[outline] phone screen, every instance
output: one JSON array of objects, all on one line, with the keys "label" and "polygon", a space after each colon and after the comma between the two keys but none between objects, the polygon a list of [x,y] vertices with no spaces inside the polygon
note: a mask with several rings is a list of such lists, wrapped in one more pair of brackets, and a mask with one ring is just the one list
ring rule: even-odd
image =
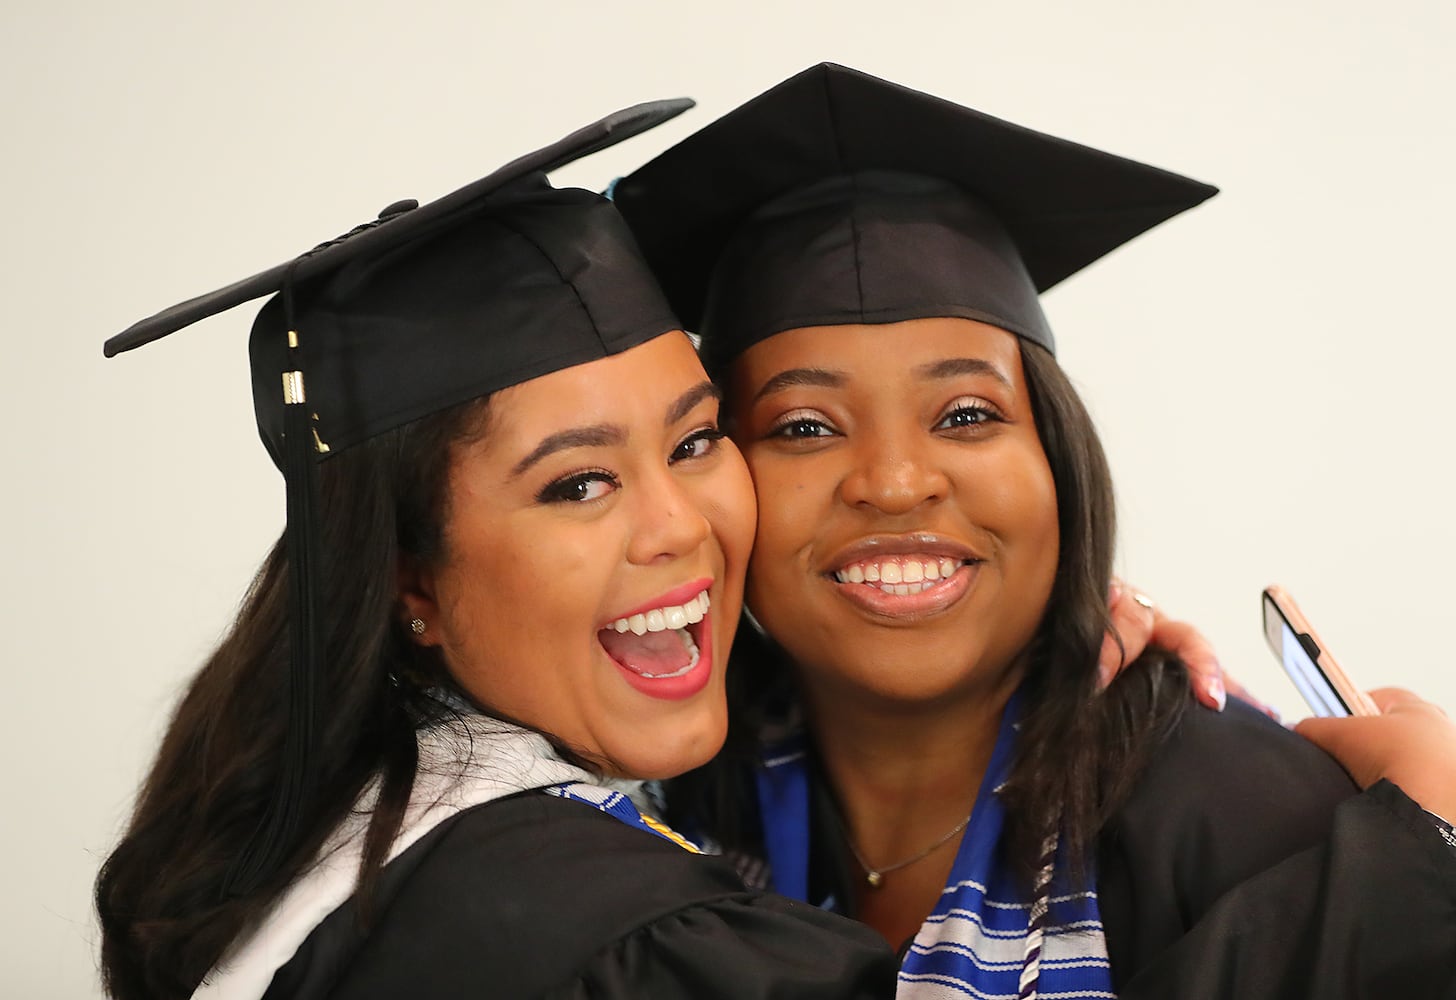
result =
[{"label": "phone screen", "polygon": [[[1314,660],[1301,637],[1287,621],[1273,602],[1266,597],[1263,602],[1266,636],[1270,645],[1280,657],[1286,671],[1315,715],[1322,717],[1341,717],[1351,715],[1350,710]],[[1307,635],[1303,638],[1313,645]]]}]

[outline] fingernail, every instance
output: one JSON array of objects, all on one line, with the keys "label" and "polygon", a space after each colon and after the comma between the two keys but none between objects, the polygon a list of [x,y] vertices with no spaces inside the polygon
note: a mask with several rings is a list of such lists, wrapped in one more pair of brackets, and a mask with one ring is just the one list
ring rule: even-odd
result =
[{"label": "fingernail", "polygon": [[1116,603],[1120,597],[1123,589],[1121,585],[1117,580],[1113,580],[1109,585],[1108,596],[1108,601],[1109,605]]},{"label": "fingernail", "polygon": [[1208,687],[1208,693],[1216,701],[1217,711],[1222,712],[1226,708],[1227,698],[1227,694],[1225,686],[1221,678],[1215,677],[1210,680]]}]

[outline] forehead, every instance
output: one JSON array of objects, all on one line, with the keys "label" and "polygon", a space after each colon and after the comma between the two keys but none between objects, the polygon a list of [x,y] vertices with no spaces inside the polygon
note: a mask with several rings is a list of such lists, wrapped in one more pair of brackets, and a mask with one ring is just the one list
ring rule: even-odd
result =
[{"label": "forehead", "polygon": [[787,370],[814,369],[836,374],[845,385],[865,378],[875,381],[937,379],[963,371],[945,363],[963,358],[985,362],[1011,386],[1018,389],[1024,385],[1018,340],[1012,333],[982,322],[950,317],[933,317],[886,324],[865,324],[807,327],[779,333],[750,347],[735,361],[732,372],[735,395],[757,392],[759,387]]},{"label": "forehead", "polygon": [[689,338],[675,330],[620,353],[553,372],[501,390],[491,398],[490,438],[498,442],[518,442],[573,427],[602,424],[628,426],[646,420],[659,427],[673,404],[685,392],[708,379]]}]

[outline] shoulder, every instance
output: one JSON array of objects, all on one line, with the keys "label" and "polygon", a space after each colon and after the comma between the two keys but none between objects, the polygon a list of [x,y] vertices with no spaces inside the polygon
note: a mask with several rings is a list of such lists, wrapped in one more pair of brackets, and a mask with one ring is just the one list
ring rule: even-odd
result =
[{"label": "shoulder", "polygon": [[1126,997],[1226,998],[1349,998],[1375,996],[1456,996],[1456,855],[1432,831],[1432,824],[1422,810],[1392,785],[1383,783],[1339,805],[1329,838],[1235,887],[1186,935],[1153,960],[1120,994]]},{"label": "shoulder", "polygon": [[1236,884],[1328,836],[1338,806],[1358,791],[1333,758],[1244,703],[1232,698],[1222,714],[1190,706],[1169,738],[1155,751],[1132,793],[1098,837],[1098,889],[1114,972],[1123,976],[1195,923],[1216,900]]},{"label": "shoulder", "polygon": [[279,989],[278,997],[330,996],[355,1000],[402,996],[457,997],[485,991],[500,996],[542,996],[569,989],[587,974],[610,977],[613,958],[631,941],[639,942],[634,954],[674,947],[673,932],[685,922],[721,921],[726,913],[754,932],[763,921],[742,916],[761,908],[757,895],[744,890],[730,866],[720,860],[692,854],[659,837],[634,829],[588,806],[541,794],[524,794],[468,810],[430,834],[386,868],[377,906],[364,933],[354,901],[332,914],[278,978],[329,983],[328,989]]},{"label": "shoulder", "polygon": [[1118,819],[1186,826],[1199,821],[1230,828],[1247,818],[1256,829],[1277,815],[1310,816],[1322,832],[1335,805],[1357,790],[1341,767],[1323,751],[1240,700],[1231,698],[1221,714],[1190,705],[1165,743],[1155,751]]}]

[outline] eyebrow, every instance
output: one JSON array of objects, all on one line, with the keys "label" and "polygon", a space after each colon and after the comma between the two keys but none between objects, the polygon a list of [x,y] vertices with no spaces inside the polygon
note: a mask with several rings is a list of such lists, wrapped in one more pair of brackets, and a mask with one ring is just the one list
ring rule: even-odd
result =
[{"label": "eyebrow", "polygon": [[[509,478],[516,479],[545,458],[559,451],[582,447],[620,446],[626,444],[627,434],[625,428],[615,424],[599,424],[565,430],[549,435],[513,467]],[[705,380],[683,393],[669,406],[664,422],[665,426],[670,426],[683,418],[706,398],[720,399],[720,390],[712,383]]]},{"label": "eyebrow", "polygon": [[983,375],[991,377],[1000,382],[1008,388],[1013,388],[1009,379],[999,368],[987,361],[977,358],[951,358],[925,364],[915,369],[915,374],[922,379],[944,379],[968,375]]},{"label": "eyebrow", "polygon": [[547,436],[511,470],[510,479],[516,479],[542,460],[556,452],[581,447],[598,447],[624,444],[626,439],[626,432],[619,425],[592,425],[563,431]]},{"label": "eyebrow", "polygon": [[839,388],[846,384],[848,378],[842,371],[820,368],[796,368],[782,371],[769,378],[755,394],[751,402],[756,403],[766,396],[797,386],[811,386],[833,388]]},{"label": "eyebrow", "polygon": [[[840,388],[847,384],[847,374],[837,370],[821,368],[796,368],[779,372],[767,380],[750,401],[755,404],[762,398],[794,386],[810,386],[832,388]],[[915,368],[915,375],[922,379],[945,379],[968,375],[983,375],[991,377],[1011,388],[1011,381],[994,364],[978,358],[951,358],[925,364]]]},{"label": "eyebrow", "polygon": [[664,422],[665,426],[669,426],[681,420],[703,401],[710,398],[721,401],[721,389],[710,381],[704,380],[681,395],[669,408]]}]

